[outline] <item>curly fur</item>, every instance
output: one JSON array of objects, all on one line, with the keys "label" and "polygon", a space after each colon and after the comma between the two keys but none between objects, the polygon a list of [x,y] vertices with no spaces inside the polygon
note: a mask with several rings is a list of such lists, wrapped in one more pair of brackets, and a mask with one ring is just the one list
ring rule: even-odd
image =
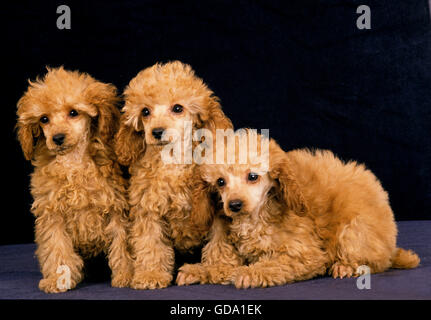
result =
[{"label": "curly fur", "polygon": [[[18,137],[26,159],[31,160],[35,170],[31,176],[31,191],[34,201],[31,209],[36,218],[35,232],[36,252],[43,277],[39,284],[40,289],[49,293],[65,291],[57,286],[57,280],[61,274],[57,274],[57,268],[61,265],[67,265],[71,272],[71,288],[75,287],[83,277],[83,259],[103,252],[107,254],[112,272],[112,285],[118,287],[128,286],[131,278],[131,263],[128,251],[126,230],[128,222],[127,213],[126,185],[123,179],[111,145],[113,136],[117,129],[120,114],[116,106],[118,99],[115,86],[97,81],[87,74],[77,72],[67,71],[61,68],[49,69],[44,77],[33,82],[18,103]],[[64,144],[59,147],[53,142],[53,136],[59,133],[65,134]],[[40,123],[43,116],[48,117],[49,123]],[[74,117],[69,116],[72,109],[79,114]]]},{"label": "curly fur", "polygon": [[[212,215],[208,191],[202,189],[203,185],[195,173],[196,164],[164,164],[160,154],[164,145],[150,134],[154,128],[175,129],[181,130],[186,120],[193,124],[193,130],[205,128],[215,133],[215,129],[233,128],[231,122],[224,114],[217,98],[201,79],[196,76],[189,65],[176,61],[164,64],[157,64],[138,73],[125,90],[125,103],[119,131],[116,137],[116,152],[119,160],[122,164],[130,166],[129,171],[131,175],[129,191],[130,216],[132,221],[130,239],[134,261],[134,274],[131,286],[136,289],[149,289],[166,287],[171,283],[174,264],[174,247],[184,252],[200,245],[205,237],[212,219]],[[176,103],[184,107],[184,111],[179,114],[172,113],[172,108]],[[195,210],[192,217],[190,209],[194,206],[201,206],[204,210]],[[144,117],[142,112],[145,107],[151,114]]]},{"label": "curly fur", "polygon": [[[261,174],[256,182],[246,181],[247,174],[255,169],[250,164],[218,165],[201,165],[200,174],[207,183],[215,187],[217,179],[223,177],[227,185],[217,188],[224,206],[215,219],[210,232],[209,241],[203,250],[202,264],[183,265],[176,280],[179,285],[195,283],[210,283],[233,284],[239,288],[273,286],[311,278],[329,272],[334,278],[355,276],[358,265],[368,265],[372,272],[381,272],[389,268],[415,268],[419,263],[419,257],[414,253],[396,247],[397,229],[387,195],[377,178],[363,165],[353,162],[344,163],[329,151],[296,150],[286,153],[271,139],[269,151],[270,167],[268,172]],[[243,200],[243,208],[239,213],[231,212],[227,203],[233,199]]]}]

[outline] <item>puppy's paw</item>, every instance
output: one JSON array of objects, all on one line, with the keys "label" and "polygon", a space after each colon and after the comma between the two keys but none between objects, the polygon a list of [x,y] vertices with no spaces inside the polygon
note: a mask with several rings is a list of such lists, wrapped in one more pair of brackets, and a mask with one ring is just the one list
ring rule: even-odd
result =
[{"label": "puppy's paw", "polygon": [[344,264],[340,262],[335,262],[332,266],[330,270],[330,274],[331,274],[333,278],[338,278],[342,279],[345,277],[349,278],[353,276],[353,277],[357,277],[358,275],[356,272],[356,266],[351,266],[347,264]]},{"label": "puppy's paw", "polygon": [[207,281],[207,273],[203,265],[201,264],[184,264],[179,270],[176,280],[177,285],[181,286],[184,285],[188,285],[198,283],[206,283]]},{"label": "puppy's paw", "polygon": [[113,275],[111,281],[111,286],[120,288],[129,286],[132,280],[132,276],[133,276],[131,272],[126,271],[124,272],[118,272]]},{"label": "puppy's paw", "polygon": [[135,274],[133,278],[131,283],[131,287],[135,289],[153,289],[164,288],[170,285],[173,278],[171,274],[167,272],[157,271],[142,271]]},{"label": "puppy's paw", "polygon": [[231,279],[232,279],[234,273],[235,267],[224,265],[211,265],[206,267],[208,274],[208,282],[212,284],[220,284],[227,285],[232,283]]},{"label": "puppy's paw", "polygon": [[231,278],[231,282],[235,285],[236,288],[241,289],[252,287],[252,281],[256,282],[256,279],[253,279],[254,276],[250,269],[250,267],[246,266],[243,266],[236,268]]},{"label": "puppy's paw", "polygon": [[72,283],[70,283],[70,288],[69,288],[63,283],[58,283],[58,277],[48,277],[50,278],[45,278],[40,280],[39,284],[39,288],[40,290],[45,292],[46,293],[57,293],[66,292],[67,290],[71,289],[76,286]]},{"label": "puppy's paw", "polygon": [[279,268],[264,268],[253,266],[242,266],[237,268],[236,268],[230,281],[235,285],[236,288],[253,288],[260,287],[262,288],[280,285],[293,282],[280,272]]}]

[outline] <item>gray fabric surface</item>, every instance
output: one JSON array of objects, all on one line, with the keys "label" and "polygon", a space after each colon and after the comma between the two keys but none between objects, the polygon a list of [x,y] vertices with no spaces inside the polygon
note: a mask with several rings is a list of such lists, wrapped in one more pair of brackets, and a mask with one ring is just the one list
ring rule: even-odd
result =
[{"label": "gray fabric surface", "polygon": [[244,300],[248,299],[257,300],[272,299],[276,300],[291,299],[431,299],[431,221],[398,222],[399,230],[398,246],[416,251],[421,256],[421,264],[418,268],[411,270],[390,270],[384,273],[371,275],[371,289],[358,290],[356,284],[356,279],[333,279],[329,277],[324,277],[282,286],[260,289],[237,290],[233,286],[211,285],[196,285],[184,287],[172,286],[162,290],[140,291],[127,288],[111,288],[109,281],[99,282],[83,282],[75,289],[65,293],[57,294],[46,294],[38,290],[38,283],[41,277],[36,259],[34,256],[35,244],[0,246],[0,299],[83,299],[134,300],[138,299],[155,300],[212,300]]}]

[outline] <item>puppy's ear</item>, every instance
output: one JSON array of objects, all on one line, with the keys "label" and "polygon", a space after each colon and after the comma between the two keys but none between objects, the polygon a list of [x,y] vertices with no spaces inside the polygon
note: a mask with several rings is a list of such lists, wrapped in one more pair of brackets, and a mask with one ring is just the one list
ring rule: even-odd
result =
[{"label": "puppy's ear", "polygon": [[104,143],[110,143],[114,136],[118,128],[120,116],[120,113],[117,107],[119,100],[116,88],[113,84],[108,84],[97,81],[88,86],[86,93],[90,102],[97,110],[97,134]]},{"label": "puppy's ear", "polygon": [[17,131],[17,137],[19,141],[24,154],[26,160],[31,160],[35,154],[36,144],[37,140],[41,134],[41,130],[39,126],[39,119],[36,120],[33,106],[30,99],[28,97],[28,92],[17,102],[17,114],[18,118],[17,123],[15,128]]},{"label": "puppy's ear", "polygon": [[17,135],[26,160],[31,160],[33,157],[35,146],[35,138],[40,135],[39,134],[38,130],[32,124],[28,123],[24,123],[19,120],[17,124]]},{"label": "puppy's ear", "polygon": [[270,169],[269,173],[270,177],[278,181],[279,183],[279,189],[282,199],[286,202],[287,206],[293,210],[297,215],[304,216],[308,211],[308,207],[296,179],[295,174],[292,170],[291,162],[287,155],[278,145],[274,140],[271,140],[269,148],[270,152]]},{"label": "puppy's ear", "polygon": [[203,127],[210,130],[211,132],[215,133],[217,129],[234,129],[231,120],[226,116],[222,110],[219,100],[216,96],[210,96],[207,106],[207,115],[200,118],[203,122]]},{"label": "puppy's ear", "polygon": [[193,222],[198,229],[208,229],[210,226],[214,216],[215,212],[215,204],[212,197],[215,191],[202,177],[201,171],[198,165],[194,170],[191,189],[192,193],[192,203],[191,218]]},{"label": "puppy's ear", "polygon": [[117,156],[118,160],[122,165],[129,166],[138,159],[141,154],[145,152],[146,147],[145,140],[145,135],[144,131],[137,132],[133,126],[128,124],[127,123],[126,115],[122,114],[120,122],[120,128],[115,137],[115,152]]}]

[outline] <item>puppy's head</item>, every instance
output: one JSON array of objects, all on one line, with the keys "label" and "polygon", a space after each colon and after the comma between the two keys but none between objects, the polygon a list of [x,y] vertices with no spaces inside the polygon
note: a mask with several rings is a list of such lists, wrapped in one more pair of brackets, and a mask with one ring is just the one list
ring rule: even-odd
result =
[{"label": "puppy's head", "polygon": [[224,114],[217,98],[201,79],[197,77],[191,67],[178,61],[162,64],[157,64],[142,71],[134,78],[130,82],[124,92],[125,104],[119,132],[116,138],[116,151],[120,161],[127,166],[135,160],[145,151],[146,145],[162,145],[168,143],[173,137],[182,139],[184,135],[184,128],[191,123],[192,129],[207,128],[215,132],[216,127],[223,129],[232,127],[231,122]]},{"label": "puppy's head", "polygon": [[[254,133],[250,130],[246,130],[245,134],[241,134],[235,137],[235,157],[234,162],[228,159],[230,150],[225,143],[224,158],[224,164],[203,164],[200,168],[200,174],[202,178],[213,190],[217,190],[221,198],[225,214],[233,218],[245,214],[250,215],[259,214],[262,208],[267,205],[269,200],[281,201],[288,207],[298,214],[303,214],[306,207],[300,190],[297,184],[287,155],[278,145],[275,141]],[[255,151],[251,148],[251,139],[257,139]],[[263,165],[264,160],[269,159],[269,166]],[[267,141],[266,145],[261,140]]]},{"label": "puppy's head", "polygon": [[[274,180],[269,176],[268,167],[263,165],[262,161],[268,158],[268,150],[262,148],[261,140],[268,139],[256,134],[252,134],[251,130],[238,130],[235,135],[224,141],[224,150],[219,150],[220,144],[217,145],[216,153],[223,153],[215,156],[224,161],[216,160],[217,164],[203,164],[200,168],[202,179],[208,183],[213,190],[217,190],[223,203],[224,210],[225,214],[232,217],[243,214],[252,214],[259,211],[264,204],[269,192],[275,185]],[[256,139],[255,152],[251,152],[251,139]]]},{"label": "puppy's head", "polygon": [[111,140],[116,129],[119,112],[115,105],[118,101],[115,86],[99,82],[87,74],[71,71],[66,71],[61,67],[54,69],[48,68],[47,74],[42,78],[30,83],[28,89],[19,101],[17,114],[18,118],[18,138],[21,144],[26,159],[32,159],[36,147],[46,147],[52,154],[65,154],[73,150],[78,145],[96,135],[106,144]]}]

